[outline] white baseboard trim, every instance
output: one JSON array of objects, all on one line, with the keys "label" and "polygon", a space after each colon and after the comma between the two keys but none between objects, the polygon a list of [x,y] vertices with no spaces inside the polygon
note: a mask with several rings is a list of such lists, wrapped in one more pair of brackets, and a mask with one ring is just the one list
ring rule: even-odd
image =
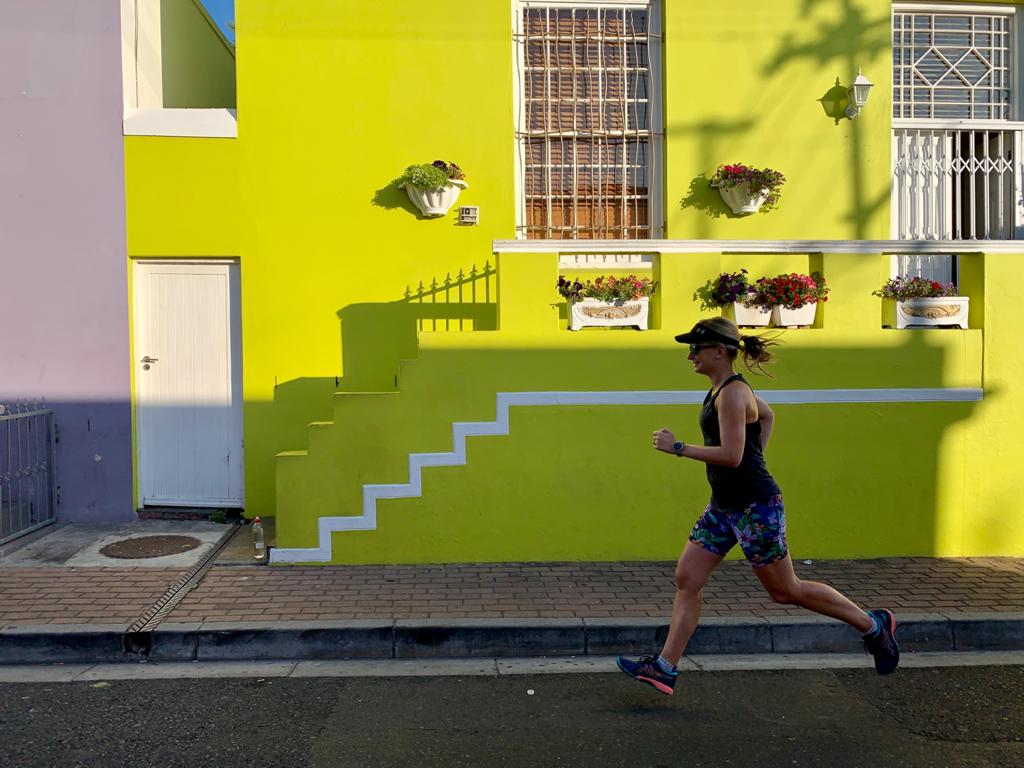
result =
[{"label": "white baseboard trim", "polygon": [[[381,499],[422,497],[422,470],[427,466],[466,466],[466,438],[472,436],[501,436],[509,434],[509,408],[514,406],[591,405],[700,405],[706,395],[706,389],[685,391],[539,392],[498,393],[496,399],[496,420],[492,422],[454,422],[453,427],[453,451],[444,453],[415,453],[409,455],[409,482],[396,484],[368,484],[363,486],[363,509],[361,515],[322,517],[318,520],[318,548],[273,548],[270,552],[270,563],[330,563],[332,553],[332,536],[334,532],[376,529],[377,502]],[[768,404],[914,403],[929,402],[975,402],[983,399],[983,390],[979,388],[907,388],[895,389],[759,390],[758,395]]]}]

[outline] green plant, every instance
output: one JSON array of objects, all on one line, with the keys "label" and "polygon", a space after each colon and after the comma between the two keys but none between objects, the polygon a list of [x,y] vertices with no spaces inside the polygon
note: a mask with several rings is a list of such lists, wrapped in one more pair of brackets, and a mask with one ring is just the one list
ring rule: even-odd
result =
[{"label": "green plant", "polygon": [[712,188],[722,187],[731,188],[741,184],[746,184],[751,194],[756,195],[763,191],[767,190],[768,194],[760,208],[759,212],[766,212],[774,208],[781,196],[781,188],[786,179],[782,173],[769,168],[760,169],[745,165],[741,164],[727,164],[719,166],[709,183]]},{"label": "green plant", "polygon": [[400,187],[409,185],[427,189],[434,189],[453,186],[452,180],[463,180],[465,176],[464,172],[456,164],[436,159],[433,163],[408,166],[402,174],[393,182]]},{"label": "green plant", "polygon": [[797,309],[806,305],[826,301],[829,291],[823,275],[816,271],[808,275],[795,273],[783,274],[769,278],[761,278],[755,283],[753,297],[749,303],[764,309],[779,306],[789,309]]},{"label": "green plant", "polygon": [[601,275],[590,281],[582,282],[578,279],[571,281],[561,275],[556,286],[559,294],[571,302],[577,301],[582,298],[591,298],[611,302],[633,300],[653,295],[657,288],[657,282],[648,277],[641,278],[631,274],[625,277],[605,276]]},{"label": "green plant", "polygon": [[746,269],[742,269],[738,272],[732,273],[723,273],[709,281],[695,291],[694,298],[700,301],[701,310],[712,310],[731,305],[736,302],[748,304],[753,297],[753,287],[750,283]]},{"label": "green plant", "polygon": [[209,521],[212,523],[222,524],[227,522],[226,511],[219,509],[214,509],[209,514]]},{"label": "green plant", "polygon": [[942,283],[921,277],[897,277],[886,281],[880,289],[873,292],[873,295],[886,299],[901,301],[916,298],[948,297],[957,295],[957,287],[951,283]]}]

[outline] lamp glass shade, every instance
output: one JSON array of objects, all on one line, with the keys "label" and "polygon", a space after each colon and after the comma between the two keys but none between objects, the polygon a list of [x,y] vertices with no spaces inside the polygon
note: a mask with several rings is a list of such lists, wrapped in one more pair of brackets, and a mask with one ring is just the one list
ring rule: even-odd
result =
[{"label": "lamp glass shade", "polygon": [[849,89],[850,102],[854,106],[859,109],[866,105],[868,98],[869,92],[873,85],[860,71],[857,77]]}]

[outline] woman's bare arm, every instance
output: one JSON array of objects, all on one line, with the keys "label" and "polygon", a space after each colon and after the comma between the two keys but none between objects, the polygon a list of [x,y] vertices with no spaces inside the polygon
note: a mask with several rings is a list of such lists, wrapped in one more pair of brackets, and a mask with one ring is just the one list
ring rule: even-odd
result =
[{"label": "woman's bare arm", "polygon": [[754,395],[758,411],[758,420],[761,426],[761,444],[762,450],[765,450],[772,432],[775,415],[771,408],[758,396]]},{"label": "woman's bare arm", "polygon": [[[732,386],[724,389],[717,399],[721,446],[709,446],[686,444],[682,456],[706,463],[732,467],[738,467],[742,459],[745,443],[746,409],[750,390],[739,386]],[[673,453],[674,435],[666,428],[654,433],[654,445],[657,449],[667,453]]]}]

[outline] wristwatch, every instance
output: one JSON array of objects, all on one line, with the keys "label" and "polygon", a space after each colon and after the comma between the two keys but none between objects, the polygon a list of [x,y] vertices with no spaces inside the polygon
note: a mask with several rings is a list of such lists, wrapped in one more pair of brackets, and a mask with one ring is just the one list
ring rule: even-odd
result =
[{"label": "wristwatch", "polygon": [[683,451],[685,447],[685,443],[680,441],[676,441],[673,445],[673,449],[675,454],[679,457],[683,457]]}]

